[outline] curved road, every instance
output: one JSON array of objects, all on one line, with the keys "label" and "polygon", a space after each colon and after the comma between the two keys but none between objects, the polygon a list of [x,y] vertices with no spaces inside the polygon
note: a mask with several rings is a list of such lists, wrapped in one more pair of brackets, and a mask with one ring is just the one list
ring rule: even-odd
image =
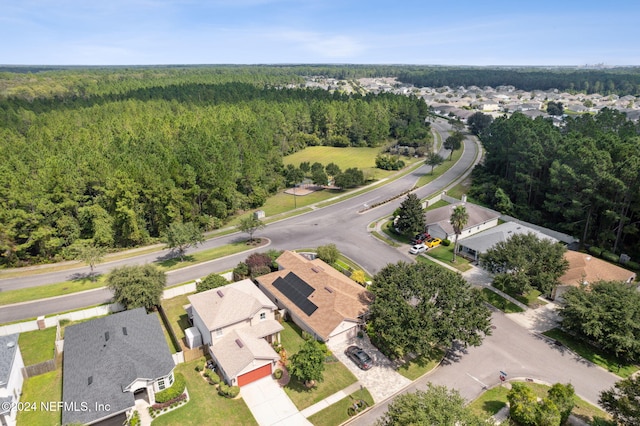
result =
[{"label": "curved road", "polygon": [[[423,165],[410,174],[366,193],[308,213],[270,224],[259,234],[270,239],[270,248],[281,249],[294,249],[302,247],[312,247],[332,243],[336,244],[340,251],[361,265],[372,275],[385,265],[402,260],[412,261],[408,254],[404,254],[373,237],[367,229],[369,223],[381,217],[390,215],[400,205],[404,196],[376,208],[360,213],[364,205],[386,200],[413,187],[419,178],[430,171],[430,166]],[[0,307],[0,323],[8,322],[77,309],[111,301],[112,293],[106,289],[98,289],[54,298]],[[465,149],[459,161],[440,177],[415,192],[421,198],[439,192],[469,172],[474,162],[478,160],[479,143],[473,136],[464,141]],[[231,269],[247,257],[247,251],[234,255],[167,273],[167,283],[171,285],[196,279],[213,272]],[[0,280],[0,291],[5,291],[67,281],[88,274],[88,266],[70,270]],[[168,250],[162,251],[98,265],[95,269],[95,273],[106,273],[116,267],[129,264],[142,264],[156,261],[168,255]],[[196,248],[186,251],[189,253],[219,246],[243,239],[244,235],[236,234],[211,239]],[[433,130],[439,133],[443,141],[448,135],[449,125],[443,122],[432,123]],[[441,155],[446,156],[449,151],[441,149]]]}]

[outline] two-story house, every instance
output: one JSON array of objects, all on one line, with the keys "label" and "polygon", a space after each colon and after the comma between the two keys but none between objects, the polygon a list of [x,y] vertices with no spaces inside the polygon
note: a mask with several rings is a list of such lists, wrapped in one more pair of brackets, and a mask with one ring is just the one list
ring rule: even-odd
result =
[{"label": "two-story house", "polygon": [[279,334],[284,328],[275,318],[276,305],[269,300],[256,286],[251,280],[247,279],[224,286],[192,295],[188,297],[190,303],[186,309],[193,324],[201,334],[202,339],[224,380],[227,384],[241,386],[270,375],[276,363],[280,358],[270,344],[279,341]]}]

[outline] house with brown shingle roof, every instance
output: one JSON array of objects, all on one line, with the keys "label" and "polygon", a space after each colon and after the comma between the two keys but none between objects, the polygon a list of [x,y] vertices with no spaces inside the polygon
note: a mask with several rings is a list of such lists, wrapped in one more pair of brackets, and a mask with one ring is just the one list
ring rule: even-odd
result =
[{"label": "house with brown shingle roof", "polygon": [[564,275],[559,278],[560,283],[554,290],[552,297],[557,300],[562,298],[562,294],[572,287],[578,287],[583,286],[600,281],[620,281],[630,283],[636,278],[636,274],[619,266],[594,257],[589,254],[568,250],[564,254],[565,259],[569,262],[569,266]]},{"label": "house with brown shingle roof", "polygon": [[188,296],[190,304],[186,308],[191,320],[200,333],[203,341],[223,378],[227,384],[241,386],[270,375],[275,364],[280,358],[270,344],[279,341],[279,334],[284,328],[275,318],[276,306],[256,286],[249,278],[231,284]]},{"label": "house with brown shingle roof", "polygon": [[459,240],[498,225],[498,221],[501,213],[472,203],[462,201],[430,210],[425,213],[426,231],[433,237],[452,240],[455,238],[455,233],[450,221],[451,215],[455,207],[461,205],[465,207],[469,217],[466,225],[460,234]]},{"label": "house with brown shingle roof", "polygon": [[356,337],[358,329],[372,299],[371,293],[361,286],[319,259],[310,259],[296,252],[286,251],[276,260],[280,270],[256,278],[259,287],[280,309],[284,309],[297,325],[320,341],[337,340],[346,340]]}]

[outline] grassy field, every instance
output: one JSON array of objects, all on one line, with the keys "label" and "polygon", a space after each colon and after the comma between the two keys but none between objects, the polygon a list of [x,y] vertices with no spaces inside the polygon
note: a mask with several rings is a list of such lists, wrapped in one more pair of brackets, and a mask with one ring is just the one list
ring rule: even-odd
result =
[{"label": "grassy field", "polygon": [[374,178],[378,179],[394,173],[375,168],[375,159],[381,151],[381,148],[355,147],[349,147],[341,148],[326,146],[311,146],[283,158],[284,165],[292,164],[296,166],[305,161],[311,164],[318,162],[325,166],[332,162],[339,166],[343,171],[349,168],[356,168],[366,170],[371,170],[374,174]]},{"label": "grassy field", "polygon": [[342,424],[350,418],[347,412],[348,408],[357,400],[364,400],[370,408],[374,403],[373,399],[366,387],[362,389],[353,393],[346,398],[343,399],[313,415],[308,418],[309,421],[316,426],[333,426]]},{"label": "grassy field", "polygon": [[172,426],[176,425],[187,426],[214,425],[253,425],[257,424],[250,411],[242,399],[228,399],[218,395],[214,386],[209,385],[195,370],[195,365],[204,363],[204,358],[177,365],[175,371],[183,374],[186,380],[186,386],[191,400],[182,407],[153,419],[153,426]]},{"label": "grassy field", "polygon": [[605,353],[583,341],[557,328],[554,328],[543,333],[543,334],[560,342],[570,349],[589,361],[621,377],[625,378],[629,377],[634,373],[640,369],[637,365],[624,364],[613,356]]},{"label": "grassy field", "polygon": [[423,356],[413,360],[405,364],[398,369],[398,373],[413,381],[430,371],[437,366],[444,356],[444,352],[440,349],[434,347],[429,354]]},{"label": "grassy field", "polygon": [[[310,406],[356,382],[356,378],[340,361],[325,363],[324,381],[316,384],[314,388],[308,389],[300,382],[293,377],[288,385],[284,387],[286,393],[299,410],[301,410]],[[281,333],[281,341],[283,346],[287,352],[287,357],[289,358],[299,351],[304,342],[301,336],[301,330],[294,324],[286,322],[282,325],[286,328]]]},{"label": "grassy field", "polygon": [[49,402],[62,401],[62,370],[59,368],[54,371],[26,379],[23,386],[23,391],[19,402],[24,403],[37,404],[37,409],[30,411],[23,410],[18,412],[17,421],[17,425],[42,426],[52,426],[61,424],[61,411],[47,410],[40,409],[40,401]]},{"label": "grassy field", "polygon": [[484,287],[481,291],[484,300],[496,308],[506,313],[514,313],[523,312],[524,310],[517,305],[506,299],[493,291],[492,291]]},{"label": "grassy field", "polygon": [[[485,392],[478,398],[469,404],[470,409],[476,414],[484,418],[487,418],[495,414],[507,404],[507,395],[509,391],[506,387],[499,386],[491,389]],[[593,421],[594,417],[605,418],[611,417],[607,413],[574,395],[576,405],[571,413],[590,424]],[[539,398],[544,398],[547,394],[549,386],[535,383],[526,383]]]},{"label": "grassy field", "polygon": [[37,364],[54,358],[55,349],[56,327],[52,327],[42,330],[35,330],[33,331],[20,333],[18,342],[22,355],[25,367],[26,366]]}]

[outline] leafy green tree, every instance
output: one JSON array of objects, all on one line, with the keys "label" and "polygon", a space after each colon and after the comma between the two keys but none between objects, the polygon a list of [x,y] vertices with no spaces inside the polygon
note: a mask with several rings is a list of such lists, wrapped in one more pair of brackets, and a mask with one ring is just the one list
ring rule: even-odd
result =
[{"label": "leafy green tree", "polygon": [[238,224],[237,227],[239,231],[249,234],[249,242],[252,243],[253,241],[253,236],[256,231],[260,230],[265,228],[266,226],[261,220],[252,215],[250,215],[241,219]]},{"label": "leafy green tree", "polygon": [[410,193],[400,205],[398,218],[394,226],[401,232],[407,234],[413,234],[423,232],[426,226],[424,214],[421,202],[414,193]]},{"label": "leafy green tree", "polygon": [[429,383],[426,391],[418,391],[397,396],[391,403],[382,418],[375,422],[377,426],[433,425],[483,426],[487,424],[484,420],[477,416],[466,406],[466,402],[457,390],[450,390],[443,386],[439,386]]},{"label": "leafy green tree", "polygon": [[356,168],[350,168],[334,177],[334,183],[337,187],[342,188],[350,188],[359,186],[364,184],[365,180],[364,175],[362,171]]},{"label": "leafy green tree", "polygon": [[306,174],[310,172],[311,168],[310,163],[307,161],[300,163],[299,168],[302,172]]},{"label": "leafy green tree", "polygon": [[230,284],[225,278],[220,275],[216,273],[208,274],[202,281],[196,283],[196,293],[203,292],[212,289],[224,286]]},{"label": "leafy green tree", "polygon": [[490,334],[490,312],[483,303],[479,291],[473,289],[460,275],[433,265],[420,263],[410,264],[400,262],[394,265],[388,265],[375,275],[370,290],[374,294],[374,299],[370,306],[368,325],[369,335],[376,346],[393,359],[399,359],[411,353],[419,355],[427,353],[435,346],[450,347],[455,340],[459,341],[466,345],[480,345],[484,336]]},{"label": "leafy green tree", "polygon": [[108,288],[114,292],[114,301],[121,304],[127,309],[132,309],[140,307],[145,307],[148,311],[160,304],[162,293],[166,284],[166,275],[155,266],[150,264],[139,266],[125,266],[112,270],[108,276],[106,282]]},{"label": "leafy green tree", "polygon": [[327,175],[324,170],[318,169],[317,169],[312,172],[312,180],[314,184],[322,186],[326,185],[328,181],[328,179]]},{"label": "leafy green tree", "polygon": [[522,294],[527,292],[534,288],[546,295],[551,295],[559,279],[567,269],[568,263],[564,257],[565,247],[559,243],[553,242],[547,239],[540,239],[533,233],[526,234],[514,234],[505,241],[499,242],[489,249],[480,259],[482,267],[495,274],[494,286],[504,290],[516,292]]},{"label": "leafy green tree", "polygon": [[640,376],[636,375],[619,381],[613,387],[600,393],[599,404],[610,414],[618,424],[626,426],[634,426],[640,424],[640,404],[637,402],[640,401]]},{"label": "leafy green tree", "polygon": [[559,410],[556,405],[550,398],[545,398],[537,404],[536,420],[535,425],[538,426],[561,426],[561,415]]},{"label": "leafy green tree", "polygon": [[493,120],[493,116],[480,112],[476,112],[467,119],[467,124],[470,130],[474,135],[478,136],[488,128],[491,124]]},{"label": "leafy green tree", "polygon": [[510,410],[510,417],[519,424],[523,426],[536,426],[538,418],[538,404],[537,397],[531,388],[520,382],[513,382],[511,385],[511,390],[507,393],[507,398],[509,402]]},{"label": "leafy green tree", "polygon": [[290,187],[294,186],[300,183],[304,178],[304,173],[301,169],[296,167],[291,164],[288,164],[285,172],[286,186]]},{"label": "leafy green tree", "polygon": [[560,419],[558,424],[562,425],[566,423],[575,405],[575,391],[572,384],[567,384],[555,383],[547,393],[547,398],[553,402],[560,415]]},{"label": "leafy green tree", "polygon": [[560,102],[549,101],[547,105],[547,112],[549,115],[558,116],[562,116],[564,113],[564,108],[562,103]]},{"label": "leafy green tree", "polygon": [[185,252],[189,247],[195,247],[199,244],[204,242],[204,235],[200,228],[195,223],[191,222],[184,223],[180,222],[174,222],[169,225],[166,232],[165,239],[167,247],[176,252],[183,261]]},{"label": "leafy green tree", "polygon": [[325,167],[326,173],[331,176],[334,177],[341,173],[341,168],[334,163],[332,162]]},{"label": "leafy green tree", "polygon": [[603,281],[590,284],[589,288],[572,288],[563,294],[565,304],[561,311],[562,321],[562,326],[566,329],[587,341],[594,342],[605,351],[610,353],[628,362],[638,362],[640,358],[640,330],[638,326],[640,319],[640,294],[633,286],[620,282],[609,282]]},{"label": "leafy green tree", "polygon": [[464,135],[458,131],[456,131],[450,136],[446,138],[443,144],[443,148],[450,150],[450,156],[449,160],[451,160],[453,152],[461,148],[462,147],[462,143],[464,139]]},{"label": "leafy green tree", "polygon": [[325,356],[325,350],[321,344],[314,339],[308,339],[302,346],[299,351],[290,358],[289,373],[302,382],[308,387],[313,387],[316,382],[322,382],[325,368],[324,362]]},{"label": "leafy green tree", "polygon": [[425,161],[425,164],[431,166],[431,172],[433,175],[433,171],[434,167],[439,165],[443,163],[444,162],[444,158],[438,154],[433,152],[429,152]]},{"label": "leafy green tree", "polygon": [[103,260],[106,252],[104,248],[92,244],[81,245],[78,251],[76,258],[81,261],[87,264],[90,268],[90,275],[94,281],[94,270],[95,266]]},{"label": "leafy green tree", "polygon": [[453,254],[452,262],[456,263],[456,258],[458,246],[458,238],[464,228],[468,222],[469,216],[464,205],[459,205],[454,208],[450,218],[450,222],[453,228],[455,235]]},{"label": "leafy green tree", "polygon": [[340,251],[338,249],[335,244],[331,243],[327,245],[316,247],[316,253],[319,258],[326,263],[331,265],[335,263],[338,259],[340,255]]}]

